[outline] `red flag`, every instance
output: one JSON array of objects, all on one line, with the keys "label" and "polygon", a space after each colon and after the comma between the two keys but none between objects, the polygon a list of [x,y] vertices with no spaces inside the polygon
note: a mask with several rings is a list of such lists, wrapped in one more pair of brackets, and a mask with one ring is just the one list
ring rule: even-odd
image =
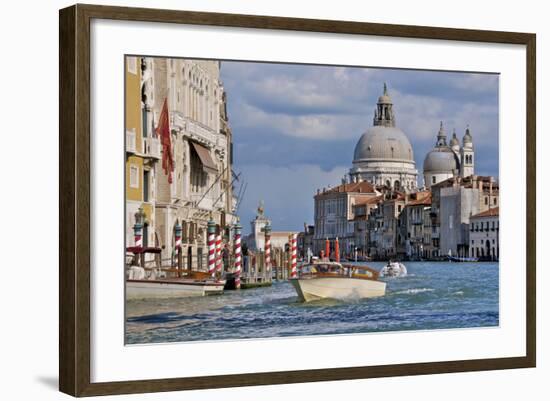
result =
[{"label": "red flag", "polygon": [[168,175],[168,182],[172,184],[172,174],[174,167],[173,157],[172,153],[171,144],[171,137],[169,125],[169,118],[167,101],[166,97],[163,106],[159,119],[159,124],[156,129],[156,133],[160,136],[162,147],[163,152],[162,157],[162,166],[165,174]]}]

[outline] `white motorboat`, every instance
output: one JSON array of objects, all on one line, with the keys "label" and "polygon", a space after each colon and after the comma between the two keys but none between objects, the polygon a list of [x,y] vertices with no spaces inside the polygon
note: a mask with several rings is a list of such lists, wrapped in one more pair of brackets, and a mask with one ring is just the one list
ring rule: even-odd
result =
[{"label": "white motorboat", "polygon": [[365,266],[346,264],[342,264],[334,262],[317,262],[319,263],[306,264],[301,267],[298,277],[289,280],[295,288],[300,299],[305,302],[326,298],[342,300],[356,299],[376,297],[385,295],[386,283],[378,280],[378,271]]},{"label": "white motorboat", "polygon": [[195,272],[184,277],[166,277],[161,270],[158,274],[154,268],[147,278],[144,268],[137,266],[132,266],[127,270],[126,289],[126,299],[130,300],[141,299],[172,298],[177,298],[212,295],[223,293],[225,280],[218,280],[210,278],[207,273]]},{"label": "white motorboat", "polygon": [[380,272],[380,276],[383,277],[403,277],[407,275],[407,270],[404,264],[396,261],[389,261],[387,265],[383,267],[381,271]]}]

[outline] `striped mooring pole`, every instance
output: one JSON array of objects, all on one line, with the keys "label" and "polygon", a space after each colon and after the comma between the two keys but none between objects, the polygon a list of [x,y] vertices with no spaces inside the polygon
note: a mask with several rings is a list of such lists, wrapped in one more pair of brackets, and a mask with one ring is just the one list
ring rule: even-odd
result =
[{"label": "striped mooring pole", "polygon": [[264,227],[265,241],[264,247],[265,255],[265,272],[269,273],[271,270],[271,227],[269,224]]},{"label": "striped mooring pole", "polygon": [[[145,219],[145,215],[141,206],[134,215],[135,223],[133,227],[134,231],[134,237],[135,247],[141,250],[143,243],[142,235],[143,233],[143,224]],[[135,253],[134,262],[143,267],[144,267],[145,263],[145,255],[142,251],[138,253]]]},{"label": "striped mooring pole", "polygon": [[291,278],[296,278],[297,276],[297,235],[298,234],[295,233],[291,234]]},{"label": "striped mooring pole", "polygon": [[[177,258],[177,266],[180,271],[182,268],[182,246],[181,248],[182,242],[182,227],[178,220],[176,224],[175,229],[175,246]],[[178,275],[181,276],[181,270]]]},{"label": "striped mooring pole", "polygon": [[215,274],[215,257],[216,259],[215,250],[215,237],[216,225],[212,218],[207,222],[207,228],[208,240],[207,238],[208,246],[208,272],[213,278]]},{"label": "striped mooring pole", "polygon": [[241,233],[242,227],[237,219],[237,222],[234,227],[235,232],[234,237],[234,257],[235,255],[234,266],[235,289],[241,289],[241,265],[242,261],[241,248]]},{"label": "striped mooring pole", "polygon": [[216,237],[215,248],[216,252],[215,267],[215,271],[219,274],[223,273],[222,272],[222,256],[221,252],[222,246],[222,237],[220,233]]},{"label": "striped mooring pole", "polygon": [[135,223],[133,228],[134,230],[134,235],[135,247],[142,247],[143,242],[142,241],[142,227],[143,227],[141,223]]},{"label": "striped mooring pole", "polygon": [[134,213],[135,223],[133,227],[134,231],[134,235],[135,247],[137,247],[141,248],[143,244],[142,240],[142,236],[143,222],[145,218],[145,215],[141,206],[135,214]]}]

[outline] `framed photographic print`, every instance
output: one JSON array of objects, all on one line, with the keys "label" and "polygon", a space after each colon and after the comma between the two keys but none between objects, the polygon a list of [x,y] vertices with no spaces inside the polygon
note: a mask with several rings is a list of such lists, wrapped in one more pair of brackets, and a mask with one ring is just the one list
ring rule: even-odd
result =
[{"label": "framed photographic print", "polygon": [[84,5],[76,5],[60,11],[60,391],[76,396],[131,393],[533,367],[536,360],[535,267],[535,34]]}]

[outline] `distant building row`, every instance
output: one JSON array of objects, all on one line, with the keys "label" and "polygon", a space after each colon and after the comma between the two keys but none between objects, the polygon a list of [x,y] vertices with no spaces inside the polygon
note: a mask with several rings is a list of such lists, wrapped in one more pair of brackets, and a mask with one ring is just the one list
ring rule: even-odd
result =
[{"label": "distant building row", "polygon": [[499,229],[499,187],[492,177],[476,176],[463,177],[455,176],[434,185],[428,190],[408,193],[392,190],[365,182],[345,184],[318,192],[314,197],[314,226],[311,243],[315,254],[325,249],[325,242],[328,238],[332,243],[338,237],[341,253],[353,259],[355,253],[375,259],[437,259],[448,256],[471,257],[498,261],[499,255],[498,233]]}]

